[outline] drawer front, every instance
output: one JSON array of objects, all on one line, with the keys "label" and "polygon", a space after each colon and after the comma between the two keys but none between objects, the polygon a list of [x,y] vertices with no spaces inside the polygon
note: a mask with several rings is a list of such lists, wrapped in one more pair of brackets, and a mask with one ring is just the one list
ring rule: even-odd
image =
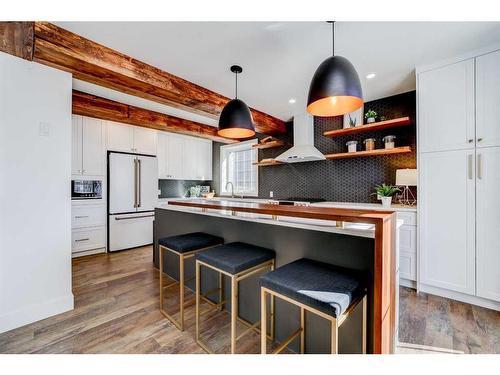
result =
[{"label": "drawer front", "polygon": [[416,281],[416,254],[402,251],[400,254],[400,266],[399,270],[400,278]]},{"label": "drawer front", "polygon": [[72,228],[80,228],[94,226],[102,226],[106,224],[106,214],[105,205],[83,205],[81,206],[72,206]]},{"label": "drawer front", "polygon": [[72,253],[94,249],[106,247],[106,232],[104,227],[97,228],[87,229],[72,230]]},{"label": "drawer front", "polygon": [[403,220],[403,225],[413,225],[413,226],[417,225],[417,213],[415,212],[397,212],[397,219],[402,220]]},{"label": "drawer front", "polygon": [[405,252],[416,253],[417,230],[416,226],[401,225],[399,233],[399,248],[400,252]]}]

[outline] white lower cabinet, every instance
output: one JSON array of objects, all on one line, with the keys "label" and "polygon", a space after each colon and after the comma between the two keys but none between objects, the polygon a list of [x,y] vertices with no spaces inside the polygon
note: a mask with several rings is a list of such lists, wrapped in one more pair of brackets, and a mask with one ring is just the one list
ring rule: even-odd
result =
[{"label": "white lower cabinet", "polygon": [[106,206],[103,202],[98,203],[84,202],[74,202],[72,205],[72,256],[75,257],[97,253],[106,252]]},{"label": "white lower cabinet", "polygon": [[105,248],[106,242],[106,232],[105,227],[97,227],[95,228],[90,228],[74,229],[72,232],[72,253],[75,253],[103,248]]},{"label": "white lower cabinet", "polygon": [[416,282],[417,266],[417,227],[416,212],[407,212],[397,211],[397,220],[403,220],[403,224],[399,230],[399,237],[398,241],[399,247],[399,270],[400,278],[408,280],[412,282]]},{"label": "white lower cabinet", "polygon": [[420,170],[419,203],[421,215],[419,223],[420,233],[421,275],[420,282],[429,285],[471,295],[475,295],[475,177],[474,150],[461,150],[421,154],[420,159]]},{"label": "white lower cabinet", "polygon": [[88,204],[84,205],[76,205],[72,207],[72,228],[76,229],[81,228],[97,226],[104,226],[106,223],[106,214],[105,205],[101,204]]},{"label": "white lower cabinet", "polygon": [[481,297],[497,301],[500,301],[500,196],[500,147],[485,148],[477,149],[476,160],[477,169],[476,196],[476,265],[477,295]]}]

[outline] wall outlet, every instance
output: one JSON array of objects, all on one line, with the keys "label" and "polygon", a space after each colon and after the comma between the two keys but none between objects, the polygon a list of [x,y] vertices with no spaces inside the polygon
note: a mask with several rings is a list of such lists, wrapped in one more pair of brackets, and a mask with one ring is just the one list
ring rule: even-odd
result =
[{"label": "wall outlet", "polygon": [[269,197],[272,198],[273,198],[273,191],[270,191],[269,193]]},{"label": "wall outlet", "polygon": [[45,122],[40,122],[39,125],[39,136],[43,136],[48,137],[50,134],[50,124]]}]

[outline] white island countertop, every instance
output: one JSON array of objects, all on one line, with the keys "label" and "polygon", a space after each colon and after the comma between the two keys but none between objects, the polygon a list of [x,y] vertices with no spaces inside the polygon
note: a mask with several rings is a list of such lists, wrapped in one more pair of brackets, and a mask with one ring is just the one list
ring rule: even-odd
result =
[{"label": "white island countertop", "polygon": [[[171,205],[168,204],[169,201],[200,199],[198,198],[161,198],[158,202],[158,208],[174,211],[195,213],[201,215],[218,217],[222,217],[235,220],[255,222],[272,225],[276,225],[311,230],[349,235],[370,238],[374,238],[374,225],[366,223],[353,223],[345,222],[343,227],[337,227],[335,221],[280,216],[276,218],[270,215],[239,212],[234,212],[230,210],[211,209],[205,210],[195,207],[190,207]],[[361,209],[372,209],[403,211],[416,211],[415,207],[392,207],[389,209],[384,208],[380,205],[374,204],[340,203],[332,202],[313,203],[311,206],[324,207],[352,208]],[[234,198],[216,197],[209,200],[226,201],[243,205],[251,203],[265,203],[269,201],[268,199],[251,198]],[[397,225],[398,229],[403,223],[403,220],[397,220]]]}]

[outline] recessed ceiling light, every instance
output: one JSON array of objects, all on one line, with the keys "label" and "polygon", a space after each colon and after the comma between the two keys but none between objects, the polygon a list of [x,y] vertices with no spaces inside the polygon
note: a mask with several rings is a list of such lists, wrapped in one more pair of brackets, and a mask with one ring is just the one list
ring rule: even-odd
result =
[{"label": "recessed ceiling light", "polygon": [[376,74],[374,73],[370,73],[366,75],[367,80],[368,79],[371,79],[375,78]]},{"label": "recessed ceiling light", "polygon": [[292,104],[296,103],[296,99],[292,98],[290,100],[289,98],[289,103]]}]

